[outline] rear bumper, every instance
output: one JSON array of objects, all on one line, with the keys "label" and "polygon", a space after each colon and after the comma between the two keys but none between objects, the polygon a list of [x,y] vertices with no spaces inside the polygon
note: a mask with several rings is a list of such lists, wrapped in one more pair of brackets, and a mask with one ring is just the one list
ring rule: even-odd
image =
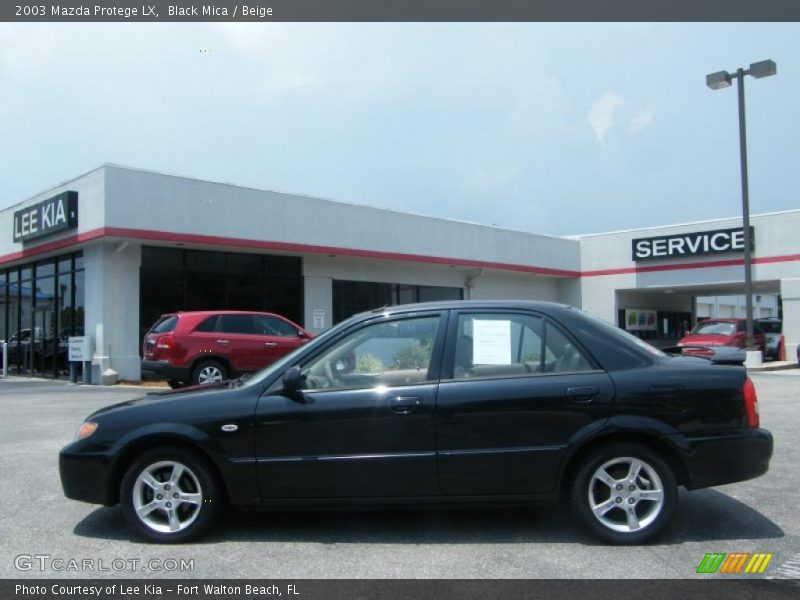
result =
[{"label": "rear bumper", "polygon": [[188,382],[190,377],[190,371],[188,367],[177,367],[165,361],[161,361],[141,360],[141,373],[142,379],[147,380],[159,379],[174,380]]},{"label": "rear bumper", "polygon": [[757,428],[749,428],[721,434],[684,438],[684,455],[687,472],[687,479],[684,483],[688,489],[694,489],[738,482],[755,478],[765,474],[768,470],[773,450],[773,436],[768,430]]}]

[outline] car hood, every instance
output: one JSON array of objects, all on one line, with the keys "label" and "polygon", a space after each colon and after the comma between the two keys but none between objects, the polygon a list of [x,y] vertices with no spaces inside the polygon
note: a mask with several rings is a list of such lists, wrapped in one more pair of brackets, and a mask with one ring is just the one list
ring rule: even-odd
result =
[{"label": "car hood", "polygon": [[129,400],[104,407],[92,413],[87,419],[109,412],[128,408],[148,405],[162,403],[179,399],[184,399],[212,393],[226,391],[230,389],[230,382],[227,381],[218,383],[194,386],[173,390],[161,390],[150,392],[145,395]]},{"label": "car hood", "polygon": [[701,345],[725,345],[730,342],[732,336],[717,334],[708,334],[696,335],[688,335],[679,340],[678,344]]}]

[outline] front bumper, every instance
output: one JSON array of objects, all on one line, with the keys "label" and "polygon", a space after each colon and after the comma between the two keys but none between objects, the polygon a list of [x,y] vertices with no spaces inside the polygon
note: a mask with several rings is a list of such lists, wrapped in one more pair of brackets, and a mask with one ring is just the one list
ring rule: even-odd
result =
[{"label": "front bumper", "polygon": [[720,434],[693,437],[686,439],[688,446],[684,451],[684,457],[687,473],[685,484],[688,489],[694,489],[739,482],[759,477],[767,472],[773,451],[773,436],[768,430],[757,428],[749,428]]},{"label": "front bumper", "polygon": [[110,506],[117,503],[117,494],[110,480],[112,470],[110,460],[106,454],[77,452],[72,450],[73,443],[61,450],[59,457],[59,469],[62,488],[66,497],[71,499],[89,503]]}]

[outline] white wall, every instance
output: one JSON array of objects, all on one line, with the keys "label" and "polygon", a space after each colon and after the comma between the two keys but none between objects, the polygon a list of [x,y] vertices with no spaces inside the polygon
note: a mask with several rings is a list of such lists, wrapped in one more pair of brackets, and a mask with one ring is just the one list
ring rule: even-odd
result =
[{"label": "white wall", "polygon": [[800,278],[795,279],[785,279],[781,281],[781,294],[783,310],[783,333],[786,345],[787,360],[797,360],[797,348],[800,343]]},{"label": "white wall", "polygon": [[108,200],[106,219],[107,226],[252,240],[265,243],[313,246],[324,256],[329,253],[342,254],[341,250],[423,255],[427,257],[579,271],[581,245],[573,240],[506,230],[490,226],[434,218],[304,196],[241,187],[107,165],[106,170]]}]

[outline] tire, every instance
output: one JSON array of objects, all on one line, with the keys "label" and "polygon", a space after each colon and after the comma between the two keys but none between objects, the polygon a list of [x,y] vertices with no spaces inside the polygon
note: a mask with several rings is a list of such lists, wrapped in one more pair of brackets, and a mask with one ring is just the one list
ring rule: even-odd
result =
[{"label": "tire", "polygon": [[[580,520],[600,539],[613,544],[640,544],[652,539],[664,530],[670,521],[677,503],[677,486],[674,474],[668,464],[654,451],[648,447],[637,443],[614,443],[599,448],[591,453],[582,463],[573,482],[571,498],[572,508]],[[635,476],[631,468],[637,469]]]},{"label": "tire", "polygon": [[228,379],[228,373],[226,368],[223,364],[216,360],[201,360],[195,367],[192,372],[192,383],[195,385],[203,385],[220,382]]},{"label": "tire", "polygon": [[224,497],[221,486],[214,471],[207,462],[192,452],[179,448],[162,447],[147,451],[129,467],[123,478],[120,489],[120,500],[126,518],[138,533],[150,540],[161,543],[182,543],[199,536],[217,519]]}]

